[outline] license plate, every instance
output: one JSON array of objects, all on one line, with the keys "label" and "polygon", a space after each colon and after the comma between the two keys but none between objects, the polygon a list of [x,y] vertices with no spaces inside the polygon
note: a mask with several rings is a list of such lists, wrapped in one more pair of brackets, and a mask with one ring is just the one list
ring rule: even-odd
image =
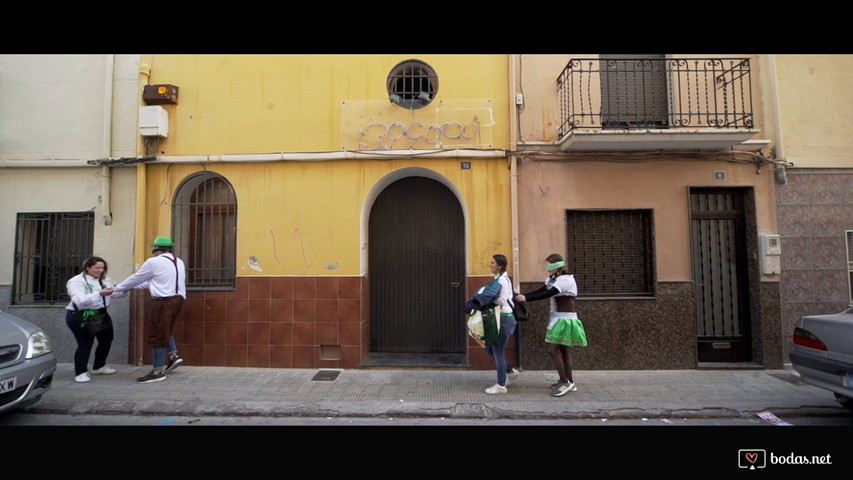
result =
[{"label": "license plate", "polygon": [[16,381],[17,377],[12,377],[6,379],[0,380],[0,393],[10,392],[15,389]]}]

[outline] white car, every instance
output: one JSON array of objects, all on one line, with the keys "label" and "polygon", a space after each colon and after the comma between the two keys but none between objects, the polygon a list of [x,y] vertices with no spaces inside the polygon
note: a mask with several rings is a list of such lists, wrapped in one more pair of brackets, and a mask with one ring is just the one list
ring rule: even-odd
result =
[{"label": "white car", "polygon": [[0,311],[0,413],[30,405],[38,401],[44,393],[50,390],[57,360],[47,336],[38,326],[4,312]]},{"label": "white car", "polygon": [[853,306],[840,313],[834,314],[803,316],[796,324],[793,337],[794,345],[789,356],[793,367],[800,375],[804,382],[833,392],[839,402],[853,412]]}]

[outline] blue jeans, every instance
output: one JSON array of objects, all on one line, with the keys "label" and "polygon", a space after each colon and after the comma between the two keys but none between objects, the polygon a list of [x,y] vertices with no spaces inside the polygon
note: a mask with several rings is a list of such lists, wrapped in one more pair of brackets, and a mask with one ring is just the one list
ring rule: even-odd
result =
[{"label": "blue jeans", "polygon": [[[152,347],[153,353],[153,370],[158,371],[164,369],[166,365],[167,347]],[[169,355],[177,353],[177,348],[174,336],[170,336],[168,340],[168,353]]]},{"label": "blue jeans", "polygon": [[507,315],[501,314],[500,321],[500,326],[499,343],[495,345],[485,347],[485,352],[489,355],[494,358],[496,364],[497,376],[497,383],[502,386],[506,386],[508,365],[505,352],[510,339],[515,331],[517,324],[515,319],[511,314]]}]

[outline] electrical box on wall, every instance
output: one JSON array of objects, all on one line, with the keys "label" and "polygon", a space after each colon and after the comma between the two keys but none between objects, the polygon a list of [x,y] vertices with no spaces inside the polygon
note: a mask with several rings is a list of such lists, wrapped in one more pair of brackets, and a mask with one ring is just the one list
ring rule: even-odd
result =
[{"label": "electrical box on wall", "polygon": [[139,118],[140,136],[152,137],[150,136],[165,138],[168,136],[168,113],[163,107],[157,106],[145,106],[140,108],[139,113]]},{"label": "electrical box on wall", "polygon": [[767,235],[760,235],[760,248],[761,274],[769,275],[781,273],[781,240],[779,235],[771,234]]},{"label": "electrical box on wall", "polygon": [[179,87],[167,84],[159,84],[155,85],[145,85],[143,89],[143,93],[142,97],[144,102],[148,105],[177,104]]}]

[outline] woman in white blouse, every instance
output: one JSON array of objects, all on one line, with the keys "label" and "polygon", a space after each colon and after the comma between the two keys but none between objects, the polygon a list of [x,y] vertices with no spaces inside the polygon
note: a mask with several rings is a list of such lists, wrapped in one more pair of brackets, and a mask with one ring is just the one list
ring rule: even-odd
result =
[{"label": "woman in white blouse", "polygon": [[75,381],[79,383],[89,382],[91,379],[87,365],[96,338],[99,343],[95,351],[92,374],[99,375],[105,375],[114,374],[116,370],[107,366],[106,362],[113,339],[113,327],[110,319],[108,328],[95,335],[91,334],[85,326],[84,318],[87,310],[91,313],[107,311],[113,291],[112,280],[107,275],[108,266],[106,261],[99,257],[91,257],[84,262],[83,271],[67,281],[66,288],[71,301],[66,308],[66,323],[76,339],[77,347],[74,357],[75,373]]}]

